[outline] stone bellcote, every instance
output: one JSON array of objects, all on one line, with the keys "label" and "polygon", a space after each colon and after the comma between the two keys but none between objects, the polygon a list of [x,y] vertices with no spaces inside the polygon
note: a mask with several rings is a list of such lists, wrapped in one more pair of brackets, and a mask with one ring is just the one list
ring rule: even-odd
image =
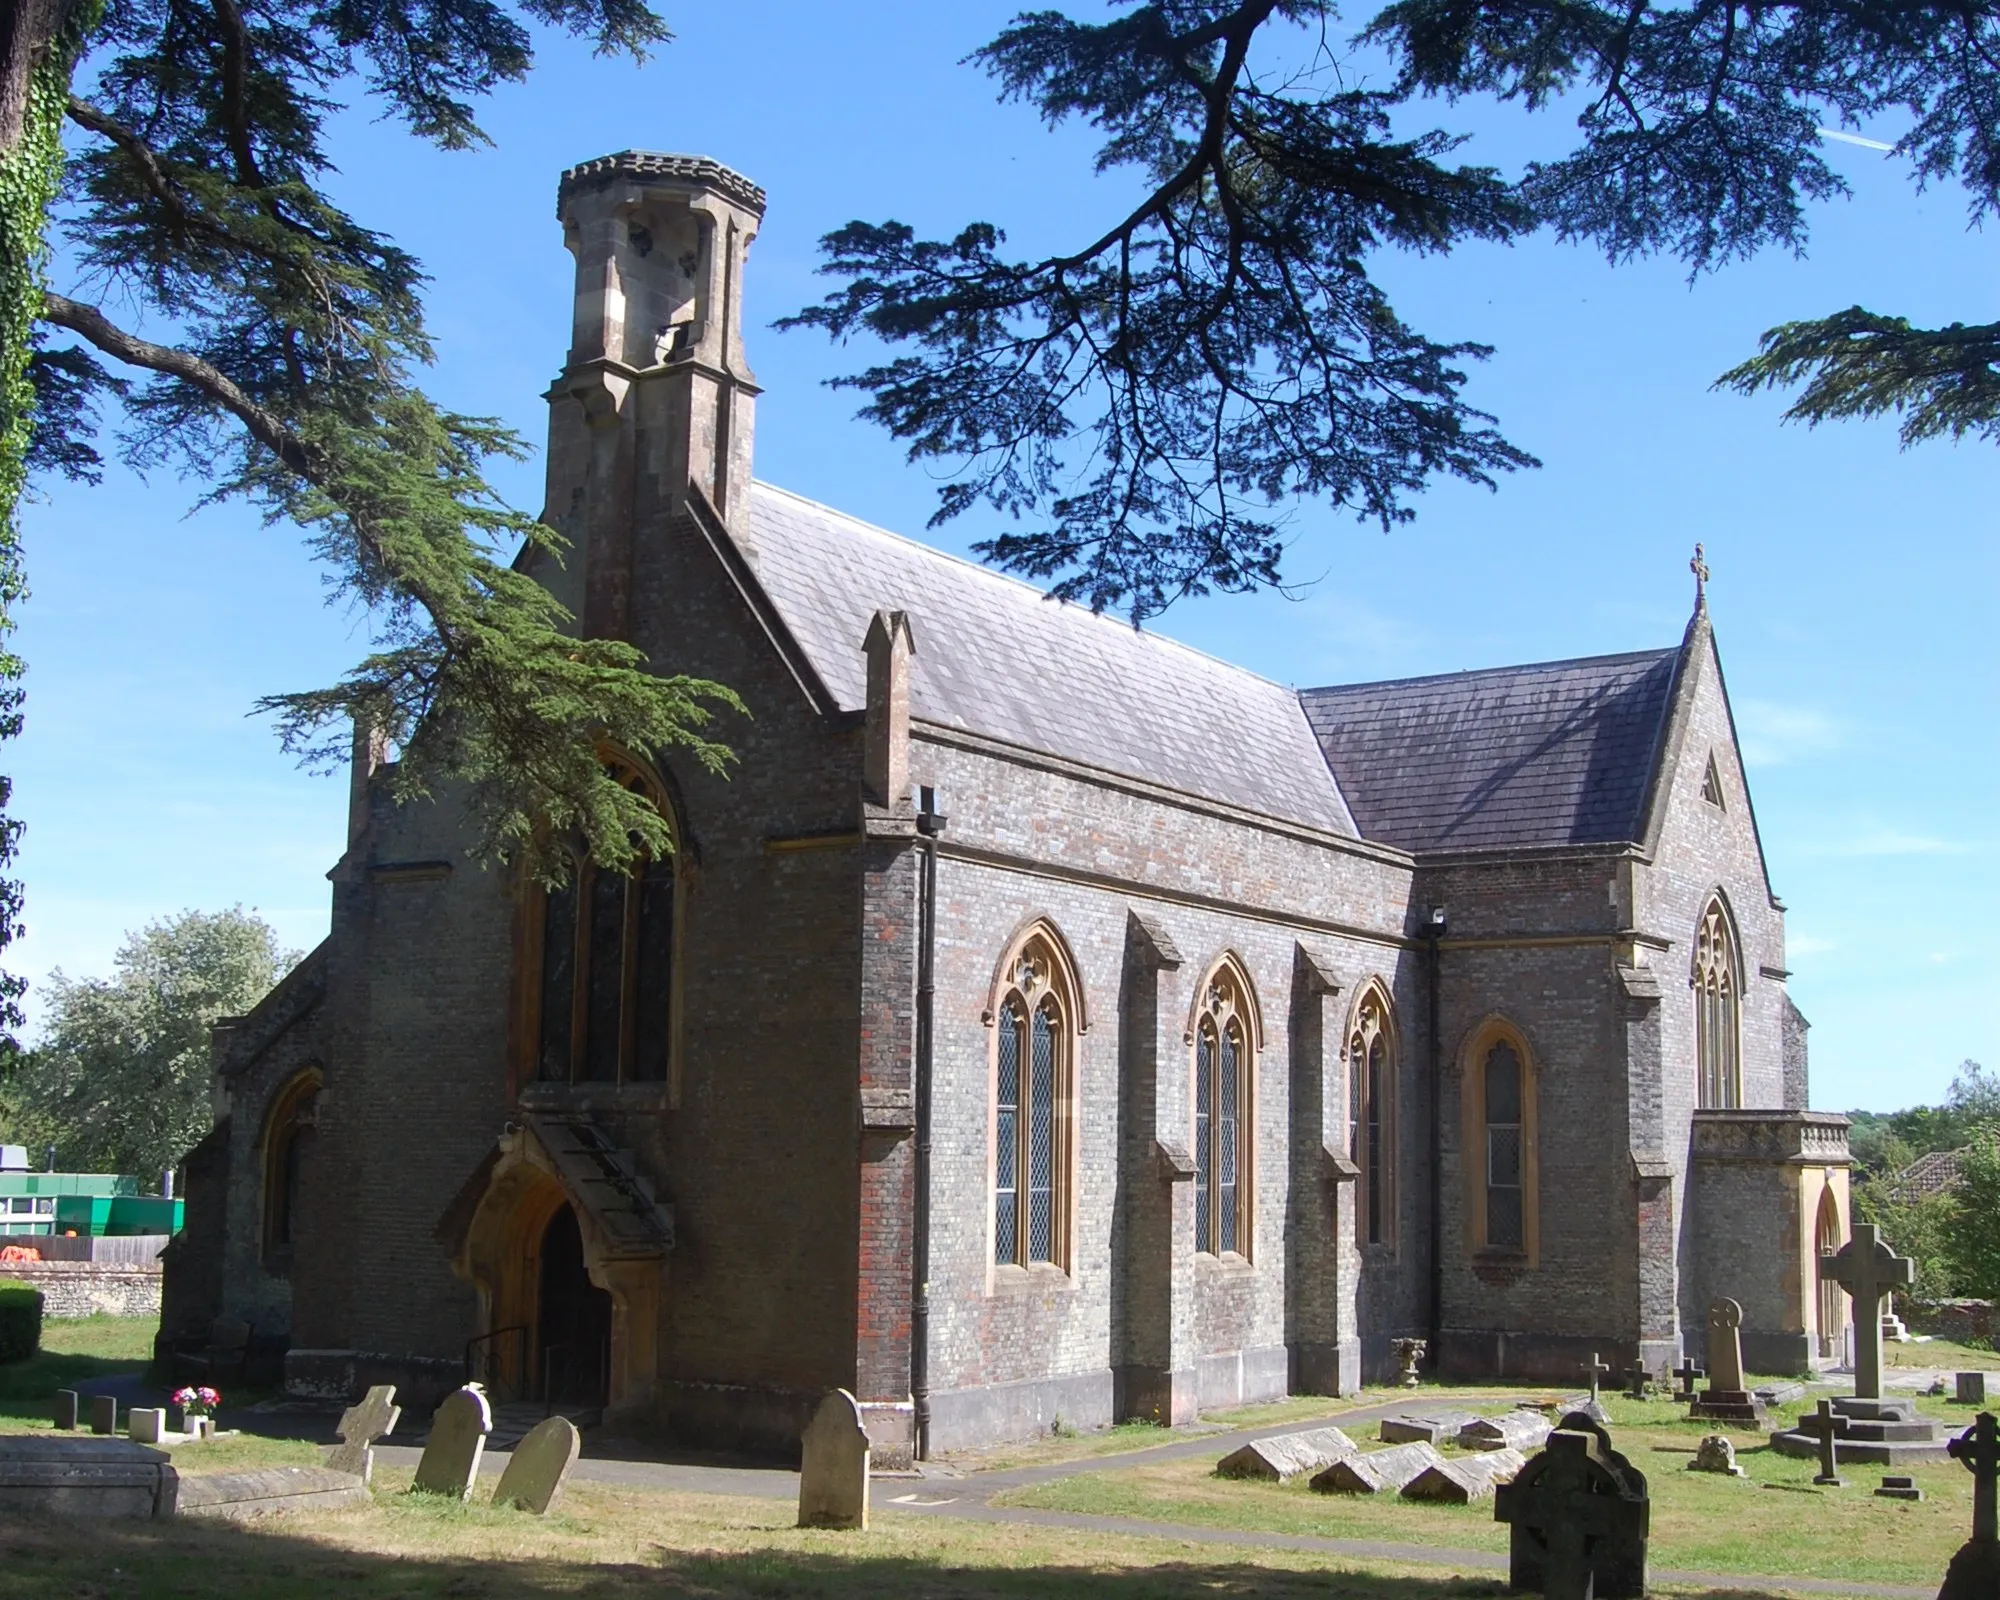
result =
[{"label": "stone bellcote", "polygon": [[628,637],[635,563],[643,561],[646,540],[685,509],[691,486],[706,498],[748,556],[747,512],[757,387],[743,348],[741,320],[743,267],[764,210],[764,193],[743,177],[706,158],[627,151],[575,166],[562,176],[557,204],[566,246],[576,260],[572,338],[564,371],[552,388],[547,519],[572,541],[567,573],[553,584],[590,635]]}]

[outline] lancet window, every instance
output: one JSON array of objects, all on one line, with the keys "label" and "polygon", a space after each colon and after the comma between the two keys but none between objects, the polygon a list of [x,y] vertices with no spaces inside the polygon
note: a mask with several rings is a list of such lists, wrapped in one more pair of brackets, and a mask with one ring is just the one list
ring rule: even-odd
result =
[{"label": "lancet window", "polygon": [[992,1013],[995,1027],[993,1213],[995,1265],[1026,1267],[1044,1264],[1067,1270],[1070,1260],[1070,1219],[1074,1154],[1075,1038],[1079,1008],[1068,964],[1052,934],[1037,927],[1019,943],[1003,970],[1001,992]]},{"label": "lancet window", "polygon": [[1358,996],[1352,1012],[1344,1050],[1349,1106],[1349,1157],[1359,1169],[1355,1228],[1359,1243],[1381,1245],[1393,1244],[1395,1208],[1395,1106],[1396,1058],[1393,1013],[1389,995],[1378,980],[1371,980]]},{"label": "lancet window", "polygon": [[1251,1173],[1254,1144],[1254,1060],[1259,1034],[1249,986],[1232,960],[1225,960],[1212,972],[1202,992],[1193,1032],[1194,1161],[1195,1165],[1194,1223],[1196,1251],[1217,1255],[1249,1255],[1253,1189]]},{"label": "lancet window", "polygon": [[1694,995],[1699,1107],[1727,1109],[1740,1107],[1742,1098],[1741,1070],[1740,967],[1729,916],[1719,896],[1710,901],[1697,928],[1691,978]]},{"label": "lancet window", "polygon": [[305,1135],[314,1126],[316,1102],[324,1080],[319,1068],[308,1068],[289,1081],[273,1103],[266,1123],[263,1169],[263,1253],[267,1264],[278,1270],[289,1264],[294,1250]]},{"label": "lancet window", "polygon": [[1531,1265],[1538,1255],[1538,1082],[1535,1062],[1524,1037],[1511,1023],[1496,1017],[1483,1024],[1468,1041],[1462,1058],[1461,1090],[1469,1246],[1475,1250],[1528,1258]]},{"label": "lancet window", "polygon": [[[672,855],[646,859],[630,874],[602,869],[578,845],[567,881],[542,896],[534,1028],[536,1078],[544,1082],[616,1084],[660,1081],[668,1077],[676,910],[675,864]],[[645,796],[672,820],[662,794],[635,770],[618,766],[614,772],[626,787]]]}]

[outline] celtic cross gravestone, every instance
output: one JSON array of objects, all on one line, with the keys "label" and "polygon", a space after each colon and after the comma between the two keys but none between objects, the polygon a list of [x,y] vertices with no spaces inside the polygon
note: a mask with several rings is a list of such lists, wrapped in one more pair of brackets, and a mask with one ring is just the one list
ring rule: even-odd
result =
[{"label": "celtic cross gravestone", "polygon": [[1822,1281],[1836,1282],[1851,1296],[1855,1351],[1855,1395],[1861,1398],[1881,1398],[1882,1328],[1879,1303],[1893,1288],[1909,1286],[1915,1277],[1912,1259],[1897,1256],[1872,1223],[1855,1223],[1850,1240],[1838,1252],[1820,1257],[1819,1274]]}]

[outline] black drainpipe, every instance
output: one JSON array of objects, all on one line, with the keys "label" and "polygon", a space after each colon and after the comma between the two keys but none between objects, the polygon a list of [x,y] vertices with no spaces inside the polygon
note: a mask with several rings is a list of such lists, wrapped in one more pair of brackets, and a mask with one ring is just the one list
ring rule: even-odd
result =
[{"label": "black drainpipe", "polygon": [[921,786],[917,822],[919,835],[920,917],[915,1031],[915,1130],[910,1375],[915,1428],[915,1457],[928,1460],[931,1418],[928,1333],[930,1316],[928,1271],[932,1129],[933,1036],[937,865],[937,838],[947,822],[937,789]]},{"label": "black drainpipe", "polygon": [[1440,1031],[1440,943],[1449,926],[1445,907],[1433,905],[1426,914],[1424,937],[1427,945],[1428,1011],[1430,1178],[1428,1351],[1434,1375],[1439,1369],[1441,1350],[1443,1276],[1442,1265],[1442,1168],[1441,1105],[1443,1085],[1443,1061]]}]

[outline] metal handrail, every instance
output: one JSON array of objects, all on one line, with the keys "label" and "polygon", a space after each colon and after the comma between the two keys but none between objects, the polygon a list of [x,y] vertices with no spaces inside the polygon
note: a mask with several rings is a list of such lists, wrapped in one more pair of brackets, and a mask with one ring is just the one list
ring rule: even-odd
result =
[{"label": "metal handrail", "polygon": [[525,1362],[526,1352],[526,1337],[530,1331],[527,1324],[505,1326],[468,1339],[464,1348],[463,1363],[465,1379],[468,1383],[474,1381],[474,1351],[476,1347],[510,1334],[519,1334],[523,1336],[523,1356]]}]

